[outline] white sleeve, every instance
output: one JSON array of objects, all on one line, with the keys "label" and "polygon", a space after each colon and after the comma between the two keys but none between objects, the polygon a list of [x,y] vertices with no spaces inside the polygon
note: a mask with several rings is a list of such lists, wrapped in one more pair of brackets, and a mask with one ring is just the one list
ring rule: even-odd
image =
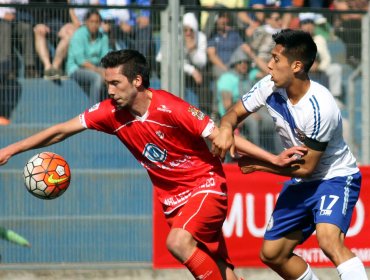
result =
[{"label": "white sleeve", "polygon": [[319,100],[322,102],[316,102],[317,100],[313,97],[311,97],[311,105],[313,108],[312,112],[307,118],[307,124],[304,132],[307,137],[318,142],[324,143],[325,142],[329,142],[332,138],[339,124],[341,117],[340,112],[334,101],[328,98]]},{"label": "white sleeve", "polygon": [[269,75],[262,79],[253,86],[250,91],[244,94],[241,99],[243,104],[245,108],[248,112],[254,112],[258,111],[261,107],[265,106],[267,97],[272,93],[273,89],[273,83],[271,80],[271,76]]},{"label": "white sleeve", "polygon": [[207,125],[203,131],[201,135],[203,138],[207,138],[213,131],[215,128],[215,124],[213,120],[211,119],[209,119],[209,121]]},{"label": "white sleeve", "polygon": [[86,122],[85,118],[85,114],[83,113],[82,112],[79,116],[79,119],[81,124],[84,128],[88,128]]}]

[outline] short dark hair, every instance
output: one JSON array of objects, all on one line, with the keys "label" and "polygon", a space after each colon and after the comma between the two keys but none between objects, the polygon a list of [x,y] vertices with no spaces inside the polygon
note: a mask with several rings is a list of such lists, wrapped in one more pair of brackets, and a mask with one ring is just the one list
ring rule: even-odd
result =
[{"label": "short dark hair", "polygon": [[90,9],[86,12],[86,13],[84,17],[85,22],[86,21],[93,15],[98,15],[98,16],[101,22],[102,20],[102,18],[100,14],[98,9],[92,8]]},{"label": "short dark hair", "polygon": [[273,38],[276,44],[282,45],[284,48],[284,55],[286,55],[289,61],[299,60],[303,62],[304,66],[304,71],[308,72],[315,60],[317,55],[317,47],[311,35],[307,32],[300,30],[283,29],[279,32],[274,34]]},{"label": "short dark hair", "polygon": [[121,73],[127,77],[131,83],[139,74],[142,78],[144,88],[149,88],[150,84],[150,69],[145,56],[136,50],[128,49],[122,50],[112,51],[107,54],[101,59],[101,63],[104,68],[110,68],[121,67]]}]

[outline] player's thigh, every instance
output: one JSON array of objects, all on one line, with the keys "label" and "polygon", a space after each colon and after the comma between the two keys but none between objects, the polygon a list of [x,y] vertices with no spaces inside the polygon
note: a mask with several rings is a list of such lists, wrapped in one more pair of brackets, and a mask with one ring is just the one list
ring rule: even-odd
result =
[{"label": "player's thigh", "polygon": [[265,240],[278,240],[283,238],[294,232],[298,231],[303,233],[301,241],[302,242],[310,236],[315,229],[313,219],[311,198],[317,189],[315,185],[305,183],[297,182],[294,180],[290,180],[285,183],[277,201],[273,212],[268,223],[264,237]]},{"label": "player's thigh", "polygon": [[185,230],[191,234],[198,243],[198,246],[208,252],[215,259],[220,259],[227,263],[229,267],[233,267],[229,257],[222,231],[222,226],[227,214],[227,197],[225,196],[211,193],[199,193],[189,199],[188,202],[169,217],[167,217],[167,221],[171,228],[171,230],[178,228]]},{"label": "player's thigh", "polygon": [[188,231],[199,241],[210,242],[220,235],[222,231],[222,226],[227,214],[227,197],[211,193],[199,193],[189,199],[187,203],[177,212],[175,217],[172,217],[171,228],[181,228]]}]

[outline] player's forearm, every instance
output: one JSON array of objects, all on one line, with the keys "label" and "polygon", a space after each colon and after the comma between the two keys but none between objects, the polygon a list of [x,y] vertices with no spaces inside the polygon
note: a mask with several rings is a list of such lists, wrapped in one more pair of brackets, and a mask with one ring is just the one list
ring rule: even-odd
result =
[{"label": "player's forearm", "polygon": [[238,153],[243,154],[241,155],[246,155],[253,158],[271,163],[275,162],[276,155],[273,154],[263,149],[251,142],[239,136],[235,135],[234,140],[235,138],[235,145]]},{"label": "player's forearm", "polygon": [[256,159],[247,158],[243,158],[239,160],[239,165],[241,169],[242,172],[246,174],[251,173],[255,171],[259,171],[271,173],[280,175],[284,176],[295,177],[300,177],[295,175],[294,175],[299,168],[299,166],[297,165],[293,165],[286,167],[281,167],[265,161]]},{"label": "player's forearm", "polygon": [[229,129],[232,131],[236,128],[238,123],[238,119],[237,115],[233,110],[232,112],[232,108],[222,117],[219,127],[222,129]]},{"label": "player's forearm", "polygon": [[8,152],[11,156],[30,150],[34,149],[48,146],[56,143],[61,141],[66,138],[66,135],[57,129],[57,127],[50,127],[31,136],[22,140],[12,144],[7,147],[6,148]]},{"label": "player's forearm", "polygon": [[312,172],[306,168],[305,169],[304,160],[299,161],[295,161],[295,162],[285,167],[276,165],[262,160],[254,159],[246,157],[242,157],[244,158],[239,159],[239,165],[242,172],[246,174],[251,173],[255,171],[259,171],[271,173],[280,175],[285,176],[300,178],[305,178],[310,176]]}]

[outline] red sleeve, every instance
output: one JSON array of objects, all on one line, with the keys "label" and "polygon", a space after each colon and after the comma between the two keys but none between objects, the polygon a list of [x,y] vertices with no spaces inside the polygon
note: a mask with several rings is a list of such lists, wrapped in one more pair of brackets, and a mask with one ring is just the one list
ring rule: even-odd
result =
[{"label": "red sleeve", "polygon": [[80,115],[80,119],[82,123],[86,128],[104,132],[110,134],[114,134],[114,128],[112,125],[112,118],[115,108],[112,103],[110,99],[108,99],[94,105],[88,109]]},{"label": "red sleeve", "polygon": [[179,115],[179,118],[183,124],[189,131],[193,131],[194,135],[201,136],[204,130],[207,126],[209,122],[209,117],[196,107],[192,106],[194,105],[187,104],[185,108],[185,112]]}]

